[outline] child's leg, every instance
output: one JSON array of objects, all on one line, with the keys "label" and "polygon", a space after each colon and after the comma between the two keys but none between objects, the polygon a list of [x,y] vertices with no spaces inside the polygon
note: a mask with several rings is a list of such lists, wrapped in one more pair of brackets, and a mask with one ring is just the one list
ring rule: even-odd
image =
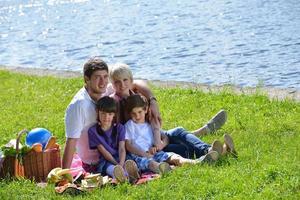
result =
[{"label": "child's leg", "polygon": [[182,166],[184,164],[196,164],[206,162],[212,162],[217,160],[219,156],[219,153],[215,151],[210,151],[205,155],[200,157],[200,158],[193,160],[191,159],[187,159],[180,156],[181,155],[174,154],[165,162],[167,162],[176,166]]},{"label": "child's leg", "polygon": [[207,124],[200,128],[196,130],[191,132],[193,134],[200,136],[206,135],[206,134],[215,132],[216,131],[222,127],[225,123],[227,119],[227,114],[225,110],[220,110],[217,114],[208,121]]},{"label": "child's leg", "polygon": [[197,162],[197,160],[195,160],[184,158],[181,156],[177,154],[174,154],[170,156],[166,161],[168,163],[172,165],[178,166],[182,166],[184,164],[196,164]]},{"label": "child's leg", "polygon": [[115,165],[108,165],[108,167],[107,167],[105,172],[106,172],[107,175],[113,178],[115,178],[113,174],[114,169]]}]

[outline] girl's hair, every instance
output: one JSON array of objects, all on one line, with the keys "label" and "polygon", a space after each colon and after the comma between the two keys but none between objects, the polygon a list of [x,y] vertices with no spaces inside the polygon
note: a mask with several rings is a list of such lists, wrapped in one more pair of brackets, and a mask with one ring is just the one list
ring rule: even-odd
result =
[{"label": "girl's hair", "polygon": [[126,100],[126,110],[129,114],[134,108],[139,107],[144,107],[142,108],[147,109],[148,104],[146,99],[142,97],[142,96],[138,94],[136,94],[129,96]]},{"label": "girl's hair", "polygon": [[[107,96],[104,96],[98,100],[96,104],[96,108],[100,111],[106,112],[109,113],[117,113],[117,104],[115,100],[111,97]],[[115,147],[119,146],[118,145],[118,140],[117,142],[118,134],[116,124],[113,123],[112,136],[112,141],[115,141]],[[99,135],[102,135],[108,142],[108,139],[106,135],[104,133],[99,124],[97,124],[96,128]],[[100,121],[98,112],[97,115],[97,121]],[[116,121],[116,119],[113,120]]]},{"label": "girl's hair", "polygon": [[116,113],[117,111],[117,106],[116,102],[113,98],[108,96],[105,96],[101,98],[97,101],[96,106],[96,108],[100,111],[111,113]]}]

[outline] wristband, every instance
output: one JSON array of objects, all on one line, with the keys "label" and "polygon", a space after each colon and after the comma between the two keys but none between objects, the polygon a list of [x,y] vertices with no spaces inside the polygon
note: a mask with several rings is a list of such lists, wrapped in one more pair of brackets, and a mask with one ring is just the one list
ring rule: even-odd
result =
[{"label": "wristband", "polygon": [[149,102],[153,101],[151,100],[157,101],[157,99],[153,96],[152,95],[149,99]]}]

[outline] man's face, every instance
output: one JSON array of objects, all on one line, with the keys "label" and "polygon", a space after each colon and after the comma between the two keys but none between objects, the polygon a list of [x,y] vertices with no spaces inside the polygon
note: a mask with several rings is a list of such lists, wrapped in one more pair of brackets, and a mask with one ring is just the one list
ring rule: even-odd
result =
[{"label": "man's face", "polygon": [[115,90],[116,94],[122,97],[127,96],[129,95],[129,91],[132,87],[132,83],[131,79],[127,78],[123,78],[115,80],[114,79],[113,83],[112,83]]},{"label": "man's face", "polygon": [[88,91],[97,94],[101,94],[105,92],[108,84],[108,72],[105,70],[98,70],[94,72],[93,73],[90,78],[85,77],[86,84]]}]

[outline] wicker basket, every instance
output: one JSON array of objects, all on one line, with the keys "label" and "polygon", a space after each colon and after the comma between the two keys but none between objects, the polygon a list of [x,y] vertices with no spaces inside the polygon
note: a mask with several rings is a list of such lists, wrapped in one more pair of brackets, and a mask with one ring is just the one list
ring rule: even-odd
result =
[{"label": "wicker basket", "polygon": [[[60,149],[54,149],[50,149],[40,152],[36,152],[32,150],[23,157],[21,162],[17,159],[17,155],[14,157],[9,156],[4,159],[3,163],[3,167],[1,171],[1,178],[8,175],[14,177],[23,177],[40,182],[41,181],[46,181],[48,173],[54,168],[61,167]],[[23,130],[18,133],[16,144],[16,150],[18,155],[19,149],[19,142],[21,137],[25,132],[27,135],[28,131],[27,130]]]}]

